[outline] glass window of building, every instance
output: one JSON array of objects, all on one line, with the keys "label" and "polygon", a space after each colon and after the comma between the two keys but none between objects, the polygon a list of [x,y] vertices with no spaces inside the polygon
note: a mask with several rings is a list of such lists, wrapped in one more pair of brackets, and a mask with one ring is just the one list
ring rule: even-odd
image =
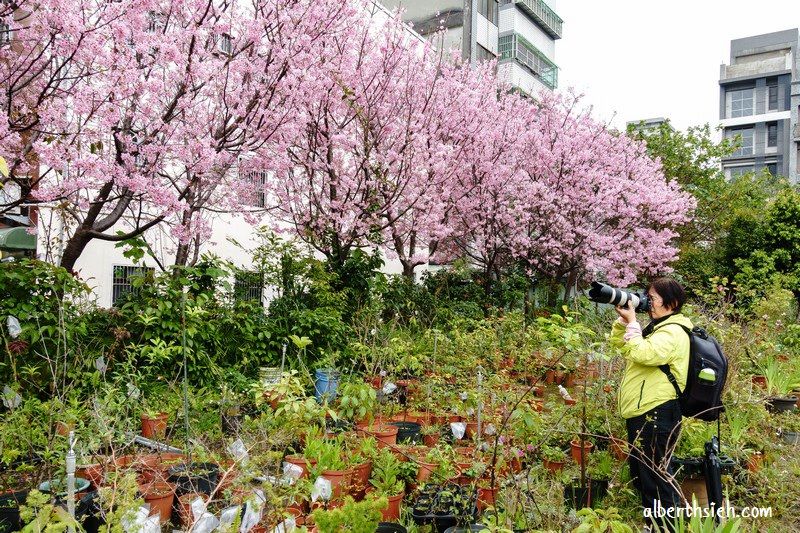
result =
[{"label": "glass window of building", "polygon": [[768,110],[773,111],[778,110],[778,85],[768,85]]},{"label": "glass window of building", "polygon": [[479,9],[479,13],[495,25],[499,24],[498,23],[498,4],[497,0],[479,0],[478,5]]},{"label": "glass window of building", "polygon": [[740,143],[738,149],[731,155],[736,156],[751,156],[754,152],[754,129],[751,127],[746,127],[742,128],[731,128],[726,131],[726,138],[735,139],[738,135]]},{"label": "glass window of building", "polygon": [[747,89],[734,90],[729,92],[730,111],[729,118],[734,118],[753,115],[754,111],[754,104],[753,91],[752,87]]},{"label": "glass window of building", "polygon": [[767,170],[772,176],[776,176],[777,174],[777,163],[768,163],[766,166]]},{"label": "glass window of building", "polygon": [[726,170],[727,177],[734,180],[754,171],[754,166],[750,165],[743,166],[731,167]]},{"label": "glass window of building", "polygon": [[778,127],[776,122],[767,123],[767,147],[770,148],[777,147]]}]

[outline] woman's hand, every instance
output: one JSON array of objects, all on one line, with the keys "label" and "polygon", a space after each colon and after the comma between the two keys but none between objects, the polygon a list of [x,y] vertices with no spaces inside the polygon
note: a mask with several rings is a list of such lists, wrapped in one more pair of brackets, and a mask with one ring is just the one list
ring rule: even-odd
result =
[{"label": "woman's hand", "polygon": [[635,311],[632,307],[630,302],[627,302],[626,307],[615,307],[614,309],[626,324],[636,321],[636,315]]}]

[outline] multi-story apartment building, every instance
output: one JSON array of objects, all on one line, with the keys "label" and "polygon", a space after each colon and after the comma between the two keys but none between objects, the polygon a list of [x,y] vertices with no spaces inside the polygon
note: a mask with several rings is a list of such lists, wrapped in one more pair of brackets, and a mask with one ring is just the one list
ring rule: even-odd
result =
[{"label": "multi-story apartment building", "polygon": [[498,73],[502,79],[524,93],[533,96],[544,90],[549,91],[555,89],[558,83],[558,68],[555,62],[555,41],[561,38],[563,21],[549,4],[542,0],[382,0],[387,7],[404,9],[403,19],[413,25],[415,31],[426,37],[435,36],[440,29],[446,29],[447,33],[442,41],[434,44],[446,50],[453,49],[461,50],[462,56],[474,61],[498,58]]},{"label": "multi-story apartment building", "polygon": [[722,64],[720,70],[720,117],[726,138],[741,137],[741,145],[735,153],[723,160],[723,168],[727,177],[736,177],[749,172],[761,172],[764,168],[774,175],[784,176],[796,183],[799,175],[800,131],[798,124],[798,112],[800,108],[800,41],[797,28],[788,30],[742,38],[731,41],[730,54],[730,65]]}]

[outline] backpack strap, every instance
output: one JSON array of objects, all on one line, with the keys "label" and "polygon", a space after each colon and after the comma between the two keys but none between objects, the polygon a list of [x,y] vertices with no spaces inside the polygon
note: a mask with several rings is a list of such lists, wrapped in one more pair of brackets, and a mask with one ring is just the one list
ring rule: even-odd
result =
[{"label": "backpack strap", "polygon": [[[662,364],[664,365],[659,365],[659,369],[666,374],[669,381],[674,387],[678,398],[680,398],[682,393],[675,377],[671,371],[669,364]],[[679,326],[689,335],[690,341],[690,351],[691,349],[691,330],[683,324],[675,323],[671,323]]]}]

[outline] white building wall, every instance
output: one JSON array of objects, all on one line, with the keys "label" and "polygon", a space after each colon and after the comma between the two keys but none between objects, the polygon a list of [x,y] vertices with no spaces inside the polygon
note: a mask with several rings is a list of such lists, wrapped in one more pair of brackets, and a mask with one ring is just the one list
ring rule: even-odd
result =
[{"label": "white building wall", "polygon": [[543,92],[551,92],[548,87],[523,67],[514,61],[510,61],[498,64],[498,73],[503,82],[517,87],[526,93],[534,97]]},{"label": "white building wall", "polygon": [[498,28],[482,15],[478,14],[477,17],[477,29],[476,42],[493,53],[498,54]]}]

